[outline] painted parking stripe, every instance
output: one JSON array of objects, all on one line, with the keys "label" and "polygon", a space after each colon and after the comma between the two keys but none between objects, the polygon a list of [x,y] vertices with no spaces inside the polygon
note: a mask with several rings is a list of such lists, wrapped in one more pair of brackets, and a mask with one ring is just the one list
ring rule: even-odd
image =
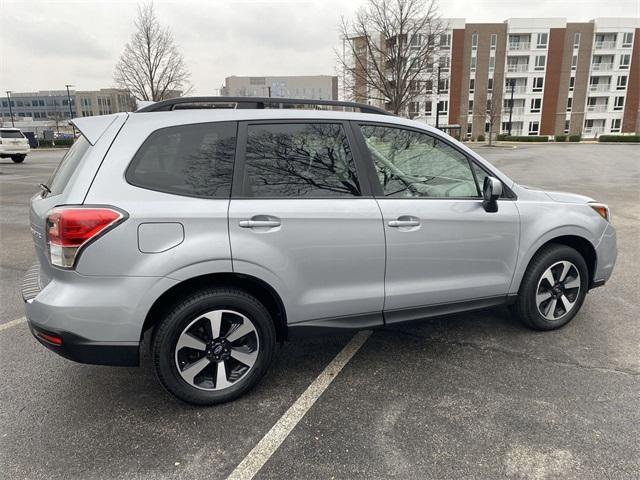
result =
[{"label": "painted parking stripe", "polygon": [[25,317],[22,317],[5,323],[4,324],[0,324],[0,331],[11,328],[12,327],[23,323],[27,321]]},{"label": "painted parking stripe", "polygon": [[363,331],[356,334],[309,386],[295,402],[282,416],[253,449],[249,453],[229,476],[227,480],[251,480],[275,452],[294,428],[309,410],[344,367],[371,335],[372,331]]}]

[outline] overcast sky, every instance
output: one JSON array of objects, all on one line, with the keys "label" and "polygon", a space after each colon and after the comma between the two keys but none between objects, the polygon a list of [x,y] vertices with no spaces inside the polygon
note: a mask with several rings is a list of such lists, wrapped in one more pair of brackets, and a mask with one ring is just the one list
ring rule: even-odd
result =
[{"label": "overcast sky", "polygon": [[[156,12],[162,24],[170,27],[191,71],[196,94],[214,94],[228,75],[280,75],[335,74],[334,48],[338,43],[337,25],[342,15],[349,17],[365,0],[287,0],[167,1],[155,0]],[[0,90],[25,91],[61,89],[68,83],[76,85],[78,89],[95,89],[113,86],[113,68],[133,29],[133,22],[136,12],[136,1],[58,1],[0,0]],[[440,0],[440,12],[443,17],[466,18],[468,22],[496,22],[512,17],[565,17],[570,21],[584,21],[599,17],[640,17],[640,0]]]}]

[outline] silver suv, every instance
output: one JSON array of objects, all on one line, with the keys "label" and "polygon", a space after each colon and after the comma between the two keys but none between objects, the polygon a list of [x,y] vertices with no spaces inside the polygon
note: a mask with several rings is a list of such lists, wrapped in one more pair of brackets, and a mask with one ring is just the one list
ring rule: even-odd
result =
[{"label": "silver suv", "polygon": [[578,313],[588,291],[608,281],[616,259],[616,236],[607,206],[578,195],[542,191],[518,185],[470,149],[436,129],[362,105],[332,102],[329,111],[301,100],[195,98],[160,102],[133,113],[76,119],[74,124],[82,133],[43,190],[31,199],[31,227],[39,262],[26,276],[23,291],[30,330],[45,347],[78,362],[111,365],[139,365],[139,347],[145,334],[152,334],[152,358],[159,380],[173,395],[192,404],[213,404],[234,399],[256,384],[269,368],[276,343],[298,334],[316,334],[325,330],[370,328],[505,304],[529,327],[547,331],[564,326]]}]

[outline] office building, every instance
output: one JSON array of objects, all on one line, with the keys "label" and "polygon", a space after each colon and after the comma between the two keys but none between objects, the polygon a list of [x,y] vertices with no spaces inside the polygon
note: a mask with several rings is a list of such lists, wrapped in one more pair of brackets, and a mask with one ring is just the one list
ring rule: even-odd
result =
[{"label": "office building", "polygon": [[236,76],[227,77],[221,91],[222,96],[247,96],[291,98],[321,100],[338,100],[338,80],[337,76],[318,75],[316,76]]}]

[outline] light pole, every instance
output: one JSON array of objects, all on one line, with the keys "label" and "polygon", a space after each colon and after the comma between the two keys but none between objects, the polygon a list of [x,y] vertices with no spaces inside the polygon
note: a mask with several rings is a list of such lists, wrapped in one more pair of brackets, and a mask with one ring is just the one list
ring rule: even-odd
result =
[{"label": "light pole", "polygon": [[14,119],[12,111],[10,93],[11,95],[11,91],[6,91],[9,108],[12,127],[15,127],[14,123]]},{"label": "light pole", "polygon": [[436,97],[436,123],[435,127],[439,129],[439,124],[440,104],[439,96],[440,94],[440,84],[441,72],[441,68],[442,67],[438,66],[437,75]]},{"label": "light pole", "polygon": [[[71,101],[70,92],[70,87],[74,87],[74,85],[70,85],[69,84],[65,85],[67,93],[69,110],[70,116],[70,122],[73,117],[73,113]],[[73,131],[73,135],[75,139],[75,127],[73,123],[71,122]]]},{"label": "light pole", "polygon": [[509,113],[508,132],[508,136],[511,136],[512,130],[512,120],[513,104],[513,100],[515,85],[515,80],[511,79],[509,83],[510,83],[511,90],[510,95],[510,108]]}]

